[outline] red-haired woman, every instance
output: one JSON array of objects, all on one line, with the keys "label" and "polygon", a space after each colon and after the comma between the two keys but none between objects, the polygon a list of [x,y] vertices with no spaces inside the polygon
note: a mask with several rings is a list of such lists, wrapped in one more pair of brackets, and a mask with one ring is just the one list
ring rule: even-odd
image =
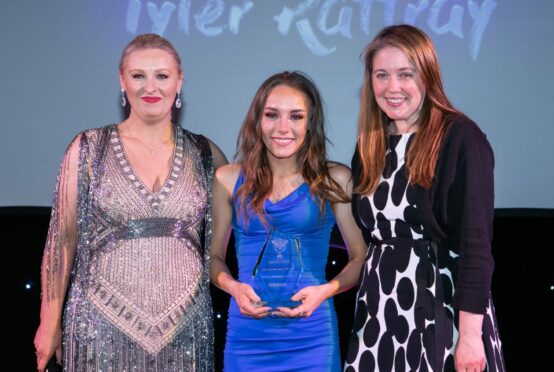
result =
[{"label": "red-haired woman", "polygon": [[369,248],[358,292],[354,326],[344,371],[402,371],[407,370],[430,371],[482,371],[487,367],[489,371],[504,371],[502,352],[490,291],[493,263],[491,248],[493,213],[493,153],[485,136],[476,124],[452,106],[444,92],[435,49],[429,37],[419,29],[405,24],[383,28],[365,50],[365,73],[362,91],[357,149],[352,162],[354,178],[353,213],[366,238]]}]

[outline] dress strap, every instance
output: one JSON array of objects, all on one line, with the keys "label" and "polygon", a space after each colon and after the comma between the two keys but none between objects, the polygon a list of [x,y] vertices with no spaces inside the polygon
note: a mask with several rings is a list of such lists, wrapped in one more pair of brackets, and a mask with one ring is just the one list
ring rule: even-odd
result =
[{"label": "dress strap", "polygon": [[241,185],[244,183],[245,176],[243,171],[241,170],[238,177],[233,190],[233,199]]}]

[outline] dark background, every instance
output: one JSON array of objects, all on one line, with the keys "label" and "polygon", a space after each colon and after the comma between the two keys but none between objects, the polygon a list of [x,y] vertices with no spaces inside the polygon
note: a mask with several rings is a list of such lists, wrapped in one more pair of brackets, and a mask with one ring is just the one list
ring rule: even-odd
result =
[{"label": "dark background", "polygon": [[[495,213],[493,251],[496,264],[492,287],[492,291],[503,344],[506,366],[509,371],[543,371],[552,365],[551,337],[554,333],[554,269],[552,234],[554,230],[554,209],[497,209]],[[27,371],[36,370],[33,341],[35,331],[39,322],[40,292],[40,265],[49,219],[50,207],[0,207],[0,234],[4,255],[1,281],[3,321],[4,320],[2,370]],[[221,370],[222,353],[225,341],[226,317],[229,297],[222,291],[212,287],[216,344],[216,370]],[[351,290],[335,296],[335,305],[338,317],[342,356],[344,354],[353,316],[355,291]],[[339,235],[334,230],[327,269],[329,277],[336,275],[348,260]],[[228,254],[230,267],[235,267],[233,246],[231,241]]]}]

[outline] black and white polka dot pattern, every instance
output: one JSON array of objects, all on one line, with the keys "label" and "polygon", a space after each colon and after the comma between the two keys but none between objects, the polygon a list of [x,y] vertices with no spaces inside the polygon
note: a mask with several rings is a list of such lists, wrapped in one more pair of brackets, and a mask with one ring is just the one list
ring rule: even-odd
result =
[{"label": "black and white polka dot pattern", "polygon": [[[459,257],[454,252],[438,248],[425,238],[425,233],[418,214],[415,188],[409,185],[404,157],[413,138],[411,134],[389,136],[386,166],[380,184],[372,196],[356,196],[354,213],[370,242],[365,264],[360,279],[353,330],[345,363],[345,371],[454,371],[453,354],[458,335],[456,313],[451,304],[454,292],[453,270]],[[500,371],[504,369],[501,354],[501,349],[492,304],[490,300],[484,320],[483,331],[489,371]]]}]

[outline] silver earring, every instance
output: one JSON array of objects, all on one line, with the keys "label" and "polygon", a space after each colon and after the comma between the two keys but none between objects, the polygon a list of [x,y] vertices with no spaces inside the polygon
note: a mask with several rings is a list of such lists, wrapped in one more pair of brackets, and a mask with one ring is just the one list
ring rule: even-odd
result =
[{"label": "silver earring", "polygon": [[121,90],[121,106],[124,107],[126,106],[127,102],[125,96],[125,92],[122,88]]},{"label": "silver earring", "polygon": [[180,92],[177,92],[177,97],[175,103],[175,107],[178,109],[180,109],[182,105],[182,102],[180,96]]}]

